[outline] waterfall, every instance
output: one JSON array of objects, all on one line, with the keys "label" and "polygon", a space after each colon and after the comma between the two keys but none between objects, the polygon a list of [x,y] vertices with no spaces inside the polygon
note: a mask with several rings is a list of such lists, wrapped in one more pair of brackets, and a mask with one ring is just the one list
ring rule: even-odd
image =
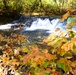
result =
[{"label": "waterfall", "polygon": [[[54,33],[57,28],[58,28],[62,31],[66,31],[66,21],[62,22],[60,22],[58,18],[54,18],[54,19],[47,17],[41,18],[43,17],[30,17],[32,18],[28,17],[22,16],[24,17],[19,17],[21,18],[10,23],[4,25],[0,25],[0,30],[10,30],[8,29],[18,30],[20,25],[21,27],[22,25],[23,31],[22,29],[22,33],[27,32],[31,32],[39,30],[41,30],[44,31],[42,30],[47,31],[44,33]],[[72,30],[75,31],[76,31],[76,26],[72,27]]]}]

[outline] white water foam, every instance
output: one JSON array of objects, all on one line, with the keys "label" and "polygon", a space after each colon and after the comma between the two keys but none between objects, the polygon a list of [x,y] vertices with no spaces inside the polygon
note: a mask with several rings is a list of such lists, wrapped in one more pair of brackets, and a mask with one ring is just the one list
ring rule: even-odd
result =
[{"label": "white water foam", "polygon": [[44,20],[39,18],[35,21],[31,23],[33,24],[31,26],[24,29],[26,31],[34,31],[40,29],[44,30],[48,30],[47,33],[51,33],[55,32],[56,28],[60,28],[60,30],[66,30],[65,25],[66,25],[65,22],[61,22],[63,23],[59,22],[59,19],[54,19],[51,21],[48,19],[44,19]]},{"label": "white water foam", "polygon": [[0,25],[0,30],[8,30],[12,28],[10,27],[16,24],[7,24],[3,25]]},{"label": "white water foam", "polygon": [[[57,28],[58,28],[62,31],[66,31],[66,21],[62,22],[60,22],[58,18],[56,19],[51,20],[51,21],[47,18],[43,19],[39,18],[36,19],[38,20],[33,21],[31,25],[30,26],[30,27],[25,26],[27,25],[23,26],[23,31],[29,31],[42,30],[47,30],[46,33],[54,33],[56,29]],[[7,30],[12,28],[10,27],[16,25],[16,23],[14,24],[9,23],[11,24],[0,25],[0,30]],[[71,29],[74,31],[76,31],[76,26],[75,26]],[[14,30],[18,29],[19,28],[15,28]],[[56,34],[57,34],[57,33],[56,32]]]},{"label": "white water foam", "polygon": [[[55,32],[56,28],[60,28],[61,30],[65,30],[65,23],[64,22],[60,23],[59,20],[60,19],[54,19],[51,21],[47,18],[43,19],[39,18],[36,19],[38,20],[33,21],[31,25],[30,26],[30,27],[25,26],[23,27],[23,31],[29,31],[42,30],[47,30],[47,33],[51,33]],[[11,29],[11,26],[13,26],[17,24],[18,23],[11,24],[10,22],[9,24],[1,25],[0,26],[0,30],[7,30]],[[14,30],[20,29],[18,28],[14,28]]]}]

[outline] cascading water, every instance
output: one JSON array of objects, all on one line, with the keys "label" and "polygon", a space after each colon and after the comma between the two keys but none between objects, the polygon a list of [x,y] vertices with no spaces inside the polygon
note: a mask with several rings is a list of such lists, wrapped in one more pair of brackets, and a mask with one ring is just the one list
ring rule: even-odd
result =
[{"label": "cascading water", "polygon": [[[51,33],[55,33],[57,35],[59,34],[55,32],[56,28],[58,28],[63,31],[66,31],[66,21],[62,22],[60,22],[58,18],[53,18],[55,19],[48,17],[50,18],[46,17],[48,18],[36,17],[30,17],[32,18],[28,17],[22,17],[18,20],[16,20],[8,24],[2,25],[0,25],[0,30],[7,30],[11,29],[15,30],[19,29],[19,26],[17,25],[21,25],[23,28],[23,30],[19,33],[29,36],[29,38],[33,40],[38,40],[36,39],[42,38],[47,36]],[[76,30],[76,27],[73,27],[74,31]]]},{"label": "cascading water", "polygon": [[64,22],[60,23],[59,20],[60,19],[56,19],[58,18],[52,20],[52,18],[50,21],[50,18],[43,18],[45,19],[41,18],[34,17],[30,18],[26,17],[22,17],[18,20],[16,20],[10,23],[4,25],[0,25],[0,30],[7,30],[11,29],[13,28],[10,28],[14,26],[13,31],[14,30],[16,30],[16,27],[15,26],[18,25],[22,25],[23,27],[23,31],[29,31],[42,30],[46,30],[50,32],[48,33],[50,33],[54,32],[56,28],[61,28],[61,30],[65,30],[65,26],[66,22]]}]

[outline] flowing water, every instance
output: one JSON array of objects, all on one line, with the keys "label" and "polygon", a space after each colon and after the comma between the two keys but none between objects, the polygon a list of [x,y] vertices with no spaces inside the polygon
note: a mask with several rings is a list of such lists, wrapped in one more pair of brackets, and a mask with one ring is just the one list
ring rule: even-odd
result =
[{"label": "flowing water", "polygon": [[[0,25],[0,30],[5,30],[3,31],[8,30],[18,30],[21,25],[22,27],[22,31],[18,33],[23,34],[30,37],[28,38],[30,42],[31,41],[39,41],[43,38],[45,38],[51,33],[56,33],[54,34],[59,35],[55,32],[56,28],[58,28],[63,31],[66,31],[66,21],[62,22],[60,22],[58,18],[46,17],[33,17],[21,16],[20,19],[14,21],[10,23],[4,25]],[[74,31],[76,28],[76,26],[75,28]]]}]

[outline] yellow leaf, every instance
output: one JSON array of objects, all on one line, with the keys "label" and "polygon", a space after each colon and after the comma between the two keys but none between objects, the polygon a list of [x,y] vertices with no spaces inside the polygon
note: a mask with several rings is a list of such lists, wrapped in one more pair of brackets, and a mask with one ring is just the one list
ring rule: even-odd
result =
[{"label": "yellow leaf", "polygon": [[71,41],[76,47],[76,38],[72,38]]},{"label": "yellow leaf", "polygon": [[72,62],[71,65],[72,67],[76,67],[76,60]]},{"label": "yellow leaf", "polygon": [[53,40],[57,38],[58,37],[54,34],[50,34],[46,40],[48,42]]},{"label": "yellow leaf", "polygon": [[70,15],[70,14],[69,10],[66,14],[64,14],[60,20],[60,22],[62,22],[67,19]]},{"label": "yellow leaf", "polygon": [[10,63],[11,64],[15,66],[16,64],[17,66],[21,63],[19,62],[15,59],[13,59],[9,61]]},{"label": "yellow leaf", "polygon": [[69,42],[68,42],[62,46],[61,49],[65,50],[66,51],[73,50],[73,45],[74,47],[73,43]]}]

